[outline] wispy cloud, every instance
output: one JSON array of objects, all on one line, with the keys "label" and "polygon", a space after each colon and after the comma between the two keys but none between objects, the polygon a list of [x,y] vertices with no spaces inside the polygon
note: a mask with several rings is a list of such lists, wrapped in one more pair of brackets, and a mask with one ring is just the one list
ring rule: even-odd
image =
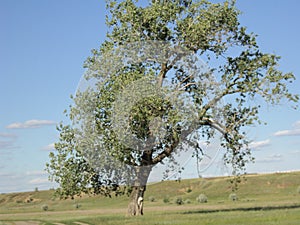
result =
[{"label": "wispy cloud", "polygon": [[300,150],[298,150],[290,152],[290,154],[294,154],[300,156]]},{"label": "wispy cloud", "polygon": [[25,174],[28,176],[34,176],[47,175],[47,172],[45,171],[27,171]]},{"label": "wispy cloud", "polygon": [[17,138],[17,135],[9,133],[0,133],[0,137],[3,138],[10,138],[14,139]]},{"label": "wispy cloud", "polygon": [[269,156],[268,156],[264,158],[256,160],[256,162],[261,163],[270,163],[279,162],[283,161],[283,155],[279,154],[274,154]]},{"label": "wispy cloud", "polygon": [[300,120],[294,123],[294,127],[295,127],[300,129]]},{"label": "wispy cloud", "polygon": [[18,148],[14,145],[16,144],[12,141],[0,141],[0,150],[3,149],[9,149]]},{"label": "wispy cloud", "polygon": [[274,136],[300,136],[300,129],[292,129],[290,130],[284,130],[278,131],[274,133]]},{"label": "wispy cloud", "polygon": [[7,129],[21,129],[34,128],[38,128],[44,126],[52,125],[56,124],[56,122],[48,120],[29,120],[22,123],[16,122],[18,123],[13,123],[6,126]]},{"label": "wispy cloud", "polygon": [[300,136],[300,121],[296,121],[293,125],[291,129],[283,130],[278,131],[274,133],[274,136]]},{"label": "wispy cloud", "polygon": [[11,172],[3,171],[2,173],[0,170],[0,193],[18,192],[29,191],[33,191],[37,186],[39,190],[45,190],[50,188],[51,187],[56,186],[56,184],[49,181],[48,179],[48,175],[45,171],[41,171],[35,170],[37,171],[28,171],[23,173]]},{"label": "wispy cloud", "polygon": [[267,140],[252,142],[249,144],[249,148],[253,150],[257,150],[262,148],[265,147],[269,146],[271,142],[270,139],[267,139]]},{"label": "wispy cloud", "polygon": [[36,184],[34,185],[41,184],[50,184],[50,181],[46,178],[34,178],[36,179],[29,180],[29,182],[27,183],[32,184]]},{"label": "wispy cloud", "polygon": [[17,140],[17,135],[9,133],[0,133],[0,150],[3,149],[9,149],[18,148],[15,146],[16,138]]},{"label": "wispy cloud", "polygon": [[52,143],[46,146],[42,147],[42,150],[49,151],[50,151],[55,149],[54,144],[55,143]]}]

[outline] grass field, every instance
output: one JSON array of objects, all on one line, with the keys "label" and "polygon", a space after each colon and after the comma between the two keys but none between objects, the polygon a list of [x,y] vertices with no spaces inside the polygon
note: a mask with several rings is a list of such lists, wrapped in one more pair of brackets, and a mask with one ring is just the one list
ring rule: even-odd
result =
[{"label": "grass field", "polygon": [[[39,191],[20,193],[0,194],[0,225],[25,225],[29,224],[36,225],[44,224],[48,225],[77,224],[81,225],[90,224],[200,224],[285,224],[300,224],[300,194],[298,190],[300,183],[300,172],[260,175],[248,175],[245,180],[240,184],[239,189],[236,193],[238,200],[234,201],[228,197],[232,191],[227,177],[184,180],[180,182],[172,181],[166,181],[154,184],[148,186],[145,197],[144,208],[145,215],[136,217],[125,217],[128,199],[126,196],[115,198],[106,198],[99,196],[90,197],[86,196],[72,200],[61,200],[53,198],[53,191]],[[201,194],[205,194],[208,199],[207,203],[200,203],[195,199]],[[177,205],[178,199],[184,204]],[[44,210],[47,205],[47,211]]]}]

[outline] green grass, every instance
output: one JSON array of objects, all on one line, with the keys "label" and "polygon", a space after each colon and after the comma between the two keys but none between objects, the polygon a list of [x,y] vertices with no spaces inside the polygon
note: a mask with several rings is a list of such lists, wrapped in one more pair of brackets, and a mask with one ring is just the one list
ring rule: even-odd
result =
[{"label": "green grass", "polygon": [[[300,172],[294,172],[292,173],[284,173],[261,175],[250,175],[240,184],[239,189],[236,193],[238,197],[238,201],[231,201],[228,197],[231,192],[231,186],[227,177],[204,179],[196,179],[184,180],[180,182],[172,181],[166,181],[154,184],[148,186],[145,197],[145,216],[133,217],[125,217],[128,197],[124,196],[117,198],[107,198],[100,196],[87,197],[89,196],[78,197],[74,200],[61,200],[53,198],[53,191],[45,191],[18,193],[0,194],[0,225],[5,224],[14,224],[13,221],[40,221],[40,224],[48,225],[59,222],[65,224],[76,224],[73,222],[80,222],[90,224],[199,224],[297,224],[300,219],[300,195],[297,190],[300,184]],[[208,197],[208,203],[198,203],[196,199],[202,193]],[[178,198],[182,198],[184,201],[189,199],[190,204],[177,205],[173,201]],[[44,212],[41,207],[46,204],[50,210]],[[150,196],[155,199],[152,203],[149,199]],[[165,198],[169,199],[169,203],[164,203]],[[77,204],[80,208],[75,208]]]},{"label": "green grass", "polygon": [[182,225],[189,224],[213,224],[211,225],[220,224],[224,225],[229,224],[241,224],[248,225],[259,224],[263,225],[267,224],[269,225],[274,224],[298,224],[300,220],[300,209],[296,209],[292,210],[286,210],[262,211],[243,211],[221,212],[213,213],[185,214],[173,212],[167,213],[150,213],[142,217],[131,218],[127,218],[122,216],[109,216],[97,217],[90,219],[84,221],[93,224],[117,224],[139,224],[143,225],[158,224],[178,224]]}]

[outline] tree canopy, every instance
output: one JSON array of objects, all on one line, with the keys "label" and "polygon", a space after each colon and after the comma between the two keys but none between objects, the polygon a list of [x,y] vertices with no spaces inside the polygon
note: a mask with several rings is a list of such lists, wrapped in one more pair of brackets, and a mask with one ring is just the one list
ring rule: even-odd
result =
[{"label": "tree canopy", "polygon": [[85,77],[87,86],[79,89],[67,114],[70,124],[61,124],[58,128],[60,135],[59,141],[55,144],[55,151],[50,154],[50,162],[46,165],[52,179],[60,184],[59,193],[64,197],[77,195],[83,192],[108,195],[124,193],[133,189],[125,187],[145,186],[151,169],[159,163],[170,163],[170,168],[177,165],[174,156],[188,149],[193,149],[197,157],[203,153],[199,141],[204,140],[208,141],[220,133],[220,146],[225,149],[224,162],[233,168],[233,174],[237,175],[245,169],[245,164],[252,159],[244,127],[260,123],[259,115],[260,105],[265,103],[278,104],[283,100],[295,103],[299,100],[298,96],[289,92],[288,86],[296,77],[291,73],[284,73],[278,69],[279,56],[262,52],[256,41],[256,35],[247,31],[239,22],[240,11],[235,7],[235,1],[228,0],[221,3],[214,3],[204,0],[195,1],[189,0],[153,0],[144,6],[133,0],[107,0],[107,24],[109,28],[106,39],[98,50],[94,49],[84,65],[87,70]]}]

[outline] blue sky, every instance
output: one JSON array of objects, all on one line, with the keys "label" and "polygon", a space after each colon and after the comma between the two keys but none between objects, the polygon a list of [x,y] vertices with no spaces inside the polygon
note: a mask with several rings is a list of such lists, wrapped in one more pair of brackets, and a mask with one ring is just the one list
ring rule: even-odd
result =
[{"label": "blue sky", "polygon": [[[36,186],[40,189],[47,189],[53,186],[47,179],[47,174],[43,171],[48,160],[48,155],[57,139],[56,124],[65,119],[63,112],[71,102],[69,96],[75,92],[79,81],[84,71],[82,66],[84,61],[90,54],[91,49],[98,48],[105,38],[106,29],[105,20],[106,8],[103,0],[0,0],[0,74],[1,78],[0,91],[0,193],[33,190]],[[292,92],[300,93],[300,63],[298,53],[300,49],[299,35],[300,5],[299,0],[237,0],[237,6],[243,13],[240,18],[243,25],[247,26],[249,30],[259,34],[258,42],[263,51],[275,53],[281,56],[280,67],[284,72],[293,72],[298,79],[291,87]],[[264,105],[261,118],[269,124],[248,128],[248,134],[254,141],[251,145],[257,163],[248,166],[248,172],[268,172],[292,170],[300,170],[300,116],[299,109],[295,111],[283,104],[275,107]],[[225,172],[218,160],[202,175],[221,175]]]}]

